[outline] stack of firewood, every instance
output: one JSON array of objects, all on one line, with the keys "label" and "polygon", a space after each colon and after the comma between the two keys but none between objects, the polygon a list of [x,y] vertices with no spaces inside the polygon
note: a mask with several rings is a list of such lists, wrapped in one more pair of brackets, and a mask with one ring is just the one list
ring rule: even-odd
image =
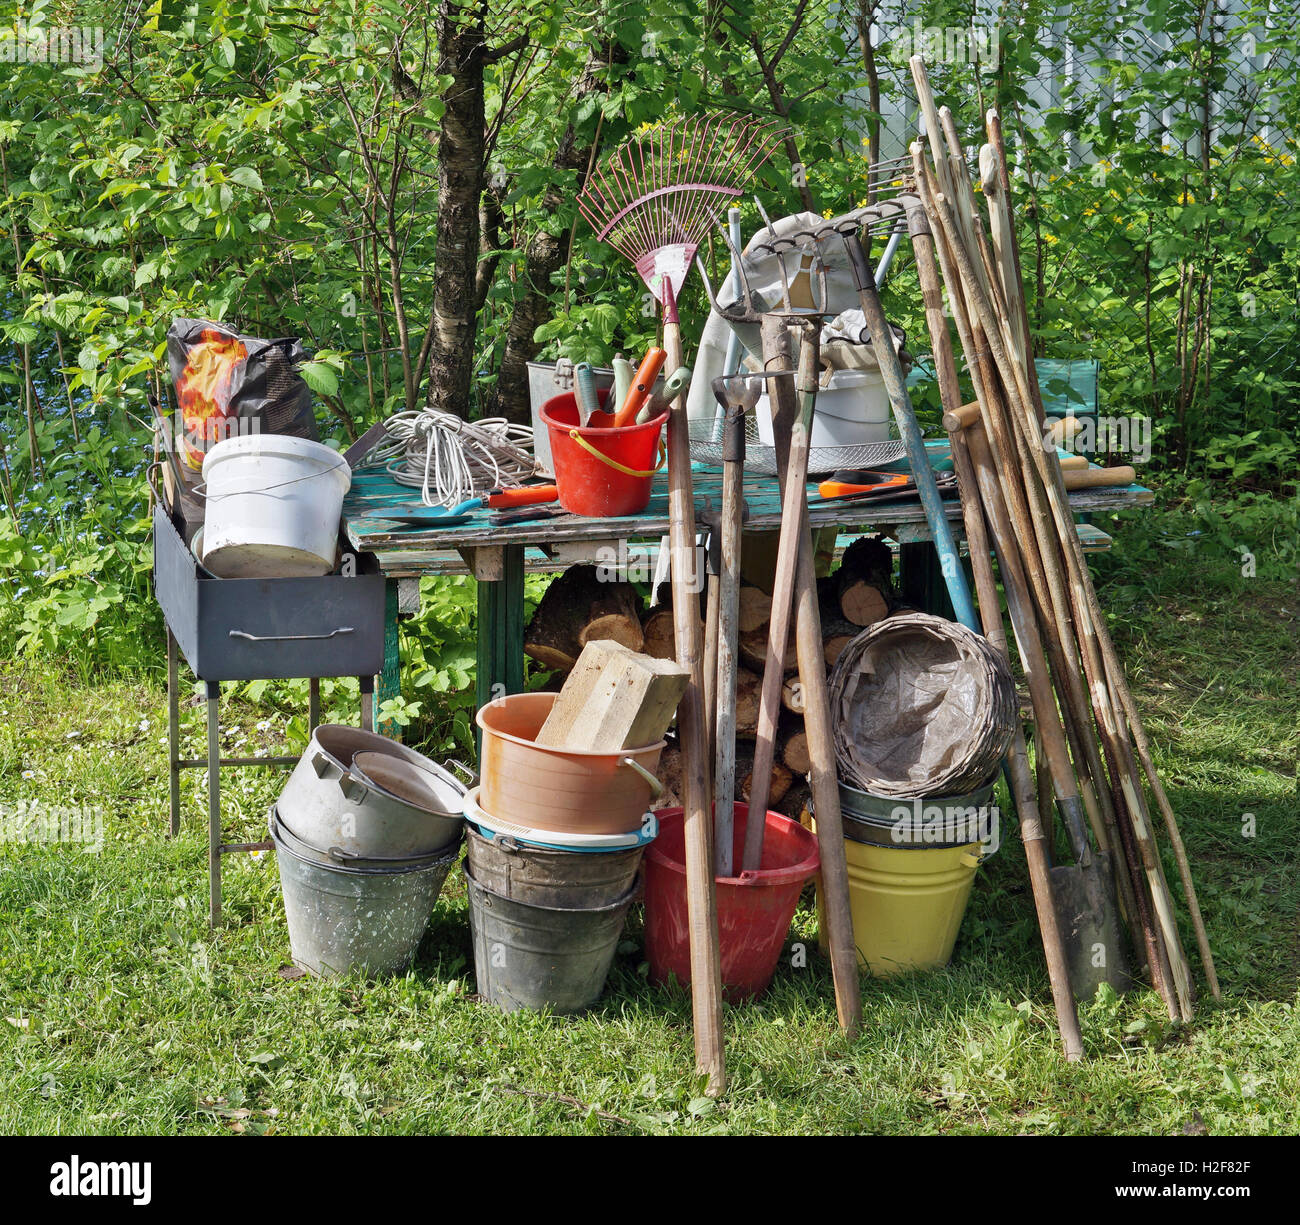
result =
[{"label": "stack of firewood", "polygon": [[[525,652],[554,673],[546,687],[558,689],[588,642],[608,639],[655,658],[668,659],[674,656],[674,633],[671,603],[655,602],[644,612],[642,600],[632,583],[611,580],[594,566],[581,564],[562,573],[547,590],[525,633]],[[823,639],[828,670],[855,635],[892,613],[909,607],[897,599],[892,578],[893,554],[879,537],[862,537],[845,550],[839,566],[818,584]],[[763,671],[766,658],[771,597],[757,586],[741,586],[739,651],[743,666],[738,671],[736,701],[738,798],[748,800]],[[770,807],[796,819],[807,801],[808,743],[804,728],[802,695],[792,634],[787,654],[777,749],[771,773]],[[679,804],[681,758],[671,738],[660,763],[660,776],[667,789],[660,803],[667,808]]]}]

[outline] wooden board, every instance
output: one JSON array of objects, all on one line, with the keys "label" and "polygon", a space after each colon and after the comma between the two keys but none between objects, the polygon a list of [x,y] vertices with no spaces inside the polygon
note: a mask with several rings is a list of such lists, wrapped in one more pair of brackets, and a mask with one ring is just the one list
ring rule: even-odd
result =
[{"label": "wooden board", "polygon": [[654,659],[632,651],[617,642],[600,640],[587,643],[536,739],[536,743],[563,749],[609,752],[654,744],[661,740],[673,718],[690,675],[672,661]]},{"label": "wooden board", "polygon": [[[365,515],[372,510],[409,511],[420,506],[419,492],[399,484],[382,470],[356,472],[343,509],[347,537],[355,548],[376,554],[381,570],[391,578],[468,572],[458,549],[516,544],[526,546],[526,568],[541,571],[566,568],[563,561],[548,561],[545,555],[567,541],[625,542],[660,538],[668,529],[666,479],[657,476],[650,504],[641,515],[610,518],[589,518],[572,515],[496,527],[492,521],[494,513],[484,508],[457,525],[431,529],[403,529],[394,521]],[[809,517],[814,526],[868,527],[911,542],[929,538],[920,502],[885,505],[821,499],[809,484]],[[743,494],[750,508],[746,531],[779,528],[780,502],[775,478],[753,473],[744,481]],[[1074,513],[1101,512],[1150,504],[1154,493],[1138,484],[1122,489],[1082,490],[1069,496]],[[694,472],[694,496],[699,511],[708,497],[714,506],[721,505],[721,476],[718,470],[704,469]],[[955,498],[945,501],[946,515],[960,535],[960,505]],[[610,563],[617,559],[618,543],[609,543]]]}]

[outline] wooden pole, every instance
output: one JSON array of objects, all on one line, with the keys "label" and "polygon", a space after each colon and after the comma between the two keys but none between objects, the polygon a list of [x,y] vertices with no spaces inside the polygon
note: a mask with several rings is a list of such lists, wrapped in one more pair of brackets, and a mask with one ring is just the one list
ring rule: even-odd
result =
[{"label": "wooden pole", "polygon": [[[1029,389],[1025,361],[1007,351],[1015,346],[1007,310],[987,283],[988,273],[981,265],[991,262],[981,242],[972,207],[961,207],[971,189],[954,132],[949,132],[949,164],[960,168],[955,198],[937,201],[941,223],[954,256],[973,317],[978,319],[1008,401],[1008,412],[1018,436],[1026,483],[1033,489],[1033,475],[1041,482],[1063,556],[1070,589],[1070,605],[1078,624],[1077,640],[1081,648],[1096,720],[1112,766],[1112,785],[1117,787],[1116,806],[1122,840],[1137,854],[1160,927],[1152,968],[1154,979],[1156,963],[1168,958],[1174,991],[1159,983],[1172,1016],[1191,1017],[1190,979],[1150,831],[1141,790],[1136,784],[1126,735],[1121,737],[1098,641],[1106,632],[1073,524],[1059,467],[1045,452],[1033,394]],[[1043,558],[1050,581],[1060,586],[1059,557],[1048,553]],[[965,245],[961,231],[975,231],[976,241]],[[955,220],[953,208],[964,216],[962,223]],[[979,253],[979,261],[972,260],[970,246]],[[1125,829],[1125,816],[1131,821],[1131,829]]]},{"label": "wooden pole", "polygon": [[[1025,849],[1035,907],[1064,1054],[1070,1062],[1082,1058],[1082,1039],[1068,971],[1068,962],[1051,886],[1049,854],[1039,806],[1029,769],[1023,730],[1018,721],[1006,764],[1017,808],[1019,833]],[[981,509],[976,476],[961,429],[950,432],[953,460],[958,477],[964,523],[985,637],[1007,658],[1008,654],[999,601],[989,553],[990,546]],[[946,410],[959,405],[959,385],[953,349],[944,316],[934,261],[933,241],[923,216],[910,209],[908,218],[943,404]]]},{"label": "wooden pole", "polygon": [[[805,407],[791,411],[790,404],[797,404],[795,388],[787,378],[774,379],[769,386],[775,417],[792,416],[789,467],[778,458],[778,474],[784,471],[782,551],[786,543],[785,528],[792,521],[796,524],[794,589],[796,644],[810,762],[810,780],[820,856],[823,905],[839,1022],[848,1039],[855,1038],[862,1027],[862,1010],[856,945],[853,936],[847,867],[815,569],[813,541],[807,510],[806,471],[808,440],[817,384],[819,322],[805,326],[797,382]],[[779,338],[770,330],[764,344],[765,366],[770,371],[791,369],[789,333],[782,320]],[[778,552],[778,583],[784,553]]]},{"label": "wooden pole", "polygon": [[[743,492],[743,458],[730,458],[736,425],[730,418],[733,410],[728,406],[728,422],[724,425],[724,457],[719,562],[720,589],[716,665],[715,784],[714,819],[715,869],[718,876],[730,877],[733,873],[735,777],[736,697],[739,599],[742,546]],[[743,447],[743,420],[742,416],[740,442]]]},{"label": "wooden pole", "polygon": [[[682,755],[682,787],[693,1021],[697,1072],[707,1076],[706,1094],[722,1095],[726,1086],[719,943],[711,841],[711,804],[707,732],[704,719],[695,522],[688,423],[684,398],[679,396],[671,405],[668,429],[668,482],[674,626],[677,663],[691,674],[678,710],[678,726]],[[674,370],[682,364],[682,349],[676,307],[669,287],[664,326],[665,348]]]},{"label": "wooden pole", "polygon": [[[778,482],[782,498],[782,517],[768,631],[768,646],[761,691],[749,804],[750,813],[767,811],[772,764],[774,760],[785,657],[793,608],[802,512],[798,508],[806,505],[807,435],[803,432],[797,453],[795,439],[798,414],[797,400],[788,378],[773,378],[769,383]],[[791,370],[788,322],[783,316],[769,314],[762,317],[761,331],[764,366],[770,372]],[[753,871],[760,866],[765,822],[747,821],[741,867]]]}]

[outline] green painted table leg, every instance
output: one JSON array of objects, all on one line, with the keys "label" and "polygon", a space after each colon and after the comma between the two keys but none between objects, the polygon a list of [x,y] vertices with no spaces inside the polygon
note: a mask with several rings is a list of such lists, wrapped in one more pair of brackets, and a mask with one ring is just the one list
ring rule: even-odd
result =
[{"label": "green painted table leg", "polygon": [[503,574],[500,580],[479,582],[477,586],[477,640],[476,701],[479,706],[504,695],[523,691],[524,685],[523,622],[524,594],[524,546],[508,545],[503,548]]},{"label": "green painted table leg", "polygon": [[381,734],[397,740],[401,740],[401,728],[395,721],[379,719],[378,714],[387,700],[399,698],[401,694],[401,674],[400,643],[398,631],[398,581],[390,579],[386,582],[385,601],[385,629],[383,669],[378,679],[377,693],[375,699],[377,730]]},{"label": "green painted table leg", "polygon": [[[955,616],[937,550],[930,541],[901,544],[899,554],[900,594],[905,601],[930,614],[952,620]],[[969,563],[963,558],[962,564],[968,571]]]}]

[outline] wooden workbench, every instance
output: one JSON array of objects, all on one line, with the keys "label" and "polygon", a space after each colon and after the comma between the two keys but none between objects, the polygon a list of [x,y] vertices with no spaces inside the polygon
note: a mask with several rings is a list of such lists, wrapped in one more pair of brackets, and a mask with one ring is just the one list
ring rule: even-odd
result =
[{"label": "wooden workbench", "polygon": [[[498,694],[521,691],[524,685],[523,626],[524,573],[528,570],[561,570],[576,563],[622,561],[636,542],[648,542],[651,550],[669,530],[666,476],[659,474],[648,508],[640,515],[597,519],[571,515],[501,526],[491,524],[495,512],[482,509],[463,522],[443,528],[409,528],[364,512],[419,507],[420,491],[399,484],[382,469],[357,472],[344,504],[345,534],[356,549],[373,553],[389,583],[389,625],[384,672],[379,681],[378,705],[401,692],[395,621],[399,612],[418,612],[418,579],[431,576],[471,572],[478,583],[477,694],[479,705]],[[809,516],[813,527],[838,526],[853,533],[878,532],[898,543],[904,598],[939,614],[951,616],[920,501],[885,504],[820,499],[810,483]],[[780,500],[775,477],[754,474],[743,482],[749,511],[745,530],[768,530],[780,527]],[[1076,515],[1150,504],[1154,494],[1140,485],[1119,489],[1081,490],[1068,498]],[[721,505],[721,469],[697,468],[693,474],[697,519],[710,503],[715,510]],[[960,505],[955,496],[945,503],[955,539],[963,538]]]}]

